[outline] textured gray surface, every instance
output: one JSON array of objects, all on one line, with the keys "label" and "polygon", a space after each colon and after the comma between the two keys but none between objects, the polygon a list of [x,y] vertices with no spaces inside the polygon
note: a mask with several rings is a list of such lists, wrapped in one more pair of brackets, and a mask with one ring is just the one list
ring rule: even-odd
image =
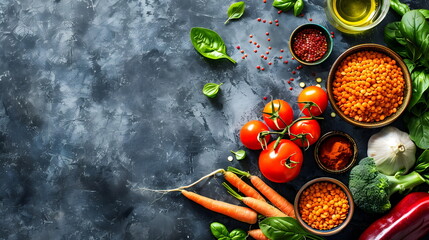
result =
[{"label": "textured gray surface", "polygon": [[[163,195],[147,191],[135,191],[137,187],[165,189],[186,185],[215,169],[232,165],[259,175],[257,168],[258,151],[248,151],[248,158],[240,162],[228,162],[229,150],[242,149],[238,136],[238,129],[248,120],[260,118],[260,113],[266,101],[262,97],[282,98],[293,104],[300,90],[298,83],[302,81],[313,86],[315,76],[326,78],[331,64],[339,54],[349,47],[359,43],[373,42],[382,43],[382,29],[387,22],[397,20],[398,16],[391,12],[378,29],[359,36],[344,36],[326,23],[321,1],[306,1],[305,16],[298,19],[289,13],[279,15],[269,1],[247,1],[246,14],[239,20],[223,25],[230,1],[188,0],[181,1],[54,0],[47,1],[13,0],[0,0],[0,169],[0,239],[212,239],[208,226],[213,221],[223,222],[231,229],[238,227],[245,229],[250,227],[208,211],[189,201],[176,192]],[[335,32],[334,50],[328,61],[319,66],[302,68],[295,75],[290,72],[299,64],[291,60],[287,49],[289,35],[295,27],[308,22],[309,18]],[[189,29],[196,26],[213,29],[223,37],[229,53],[238,63],[234,65],[227,61],[206,60],[193,49],[189,39]],[[316,167],[311,148],[307,151],[302,174],[289,184],[270,184],[292,201],[301,184],[317,176],[329,176]],[[376,131],[354,128],[338,118],[331,119],[329,108],[321,124],[323,132],[331,130],[343,130],[358,139],[361,158],[365,155],[367,138]],[[192,189],[209,197],[236,203],[221,186],[222,178],[218,176]],[[358,211],[349,227],[341,233],[328,239],[354,239],[376,216],[366,216]],[[200,92],[206,82],[223,82],[221,93],[214,99],[208,99]],[[259,56],[268,46],[272,46],[272,65],[268,66]],[[262,45],[259,53],[253,53],[255,47],[248,43],[250,33]],[[280,26],[255,21],[258,17],[273,21],[278,18]],[[241,46],[249,56],[243,61],[236,45]],[[289,65],[274,57],[280,56],[280,49],[285,49],[282,60],[289,60]],[[266,65],[265,72],[258,72],[255,65]],[[347,182],[347,174],[333,176]],[[269,32],[272,40],[267,42],[265,32]],[[286,82],[291,76],[296,80],[290,84]],[[413,2],[412,7],[425,7]]]}]

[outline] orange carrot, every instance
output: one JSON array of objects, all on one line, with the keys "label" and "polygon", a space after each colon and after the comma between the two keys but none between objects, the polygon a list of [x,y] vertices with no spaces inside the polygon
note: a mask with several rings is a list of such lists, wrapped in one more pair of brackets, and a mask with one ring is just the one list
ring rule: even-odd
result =
[{"label": "orange carrot", "polygon": [[255,188],[259,190],[270,202],[284,213],[291,217],[296,218],[293,204],[292,204],[286,199],[269,186],[261,179],[258,176],[252,175],[250,173],[242,171],[232,167],[228,167],[228,171],[230,171],[243,176],[248,177]]},{"label": "orange carrot", "polygon": [[250,197],[244,197],[240,195],[236,192],[228,185],[224,182],[223,185],[231,195],[242,201],[245,204],[257,212],[267,217],[288,217],[287,215],[272,205],[264,201]]},{"label": "orange carrot", "polygon": [[196,193],[185,190],[180,190],[183,195],[189,199],[193,201],[210,210],[230,217],[243,222],[250,224],[255,224],[257,221],[257,213],[253,210],[246,207],[236,205],[216,200],[200,195]]},{"label": "orange carrot", "polygon": [[266,237],[263,233],[261,229],[252,229],[254,230],[249,230],[248,232],[249,236],[250,236],[255,239],[258,240],[268,240],[270,239]]},{"label": "orange carrot", "polygon": [[246,196],[261,200],[262,201],[266,201],[262,195],[256,190],[244,181],[234,173],[230,171],[225,171],[224,174],[224,178],[241,192]]}]

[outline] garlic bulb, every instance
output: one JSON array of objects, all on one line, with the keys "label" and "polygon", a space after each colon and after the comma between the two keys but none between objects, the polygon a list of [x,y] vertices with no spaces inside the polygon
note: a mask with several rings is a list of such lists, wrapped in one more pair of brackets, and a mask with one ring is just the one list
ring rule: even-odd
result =
[{"label": "garlic bulb", "polygon": [[416,150],[416,146],[410,138],[408,134],[394,127],[389,126],[384,128],[379,132],[369,138],[368,145],[367,155],[373,158],[379,171],[387,175],[393,175],[400,170],[404,170],[404,173],[408,172],[414,165],[416,160],[415,156]]}]

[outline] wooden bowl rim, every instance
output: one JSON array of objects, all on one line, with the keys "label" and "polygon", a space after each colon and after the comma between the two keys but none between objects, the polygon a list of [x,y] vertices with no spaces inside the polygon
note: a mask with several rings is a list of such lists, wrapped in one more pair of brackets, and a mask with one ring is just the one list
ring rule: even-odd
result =
[{"label": "wooden bowl rim", "polygon": [[[411,99],[412,89],[412,85],[411,78],[410,74],[406,65],[400,56],[395,52],[389,48],[385,46],[377,44],[369,43],[364,44],[360,44],[352,47],[348,49],[338,57],[332,66],[328,75],[328,79],[326,85],[329,100],[333,109],[342,119],[351,124],[357,126],[365,128],[377,128],[385,126],[390,124],[396,120],[406,109]],[[393,114],[386,118],[382,121],[369,123],[364,122],[360,122],[346,116],[339,108],[336,104],[332,91],[332,83],[334,79],[336,70],[345,58],[354,53],[365,50],[374,51],[386,54],[388,56],[394,59],[398,65],[402,70],[405,83],[404,97],[403,102],[399,107],[396,113]]]},{"label": "wooden bowl rim", "polygon": [[[309,181],[302,186],[298,192],[295,198],[294,202],[294,206],[295,214],[299,223],[307,230],[312,233],[321,236],[328,236],[333,235],[338,233],[346,227],[350,222],[352,218],[354,211],[354,203],[353,198],[351,192],[345,184],[338,180],[334,178],[328,177],[320,177]],[[313,184],[318,182],[330,182],[335,184],[339,186],[345,193],[349,202],[349,210],[346,218],[343,223],[336,227],[330,230],[320,230],[312,228],[303,221],[299,212],[299,200],[304,190]]]}]

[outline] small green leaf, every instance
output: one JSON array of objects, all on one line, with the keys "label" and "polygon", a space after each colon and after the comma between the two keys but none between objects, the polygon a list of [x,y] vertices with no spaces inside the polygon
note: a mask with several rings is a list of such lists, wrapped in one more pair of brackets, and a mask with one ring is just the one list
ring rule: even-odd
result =
[{"label": "small green leaf", "polygon": [[220,89],[220,87],[223,83],[218,84],[212,83],[208,83],[206,84],[205,84],[202,91],[204,95],[205,95],[210,98],[212,98],[216,97]]},{"label": "small green leaf", "polygon": [[243,160],[246,156],[246,152],[243,150],[239,150],[235,152],[233,151],[229,151],[234,154],[237,160]]},{"label": "small green leaf", "polygon": [[222,224],[218,222],[214,222],[210,224],[210,229],[212,233],[216,238],[217,239],[230,239],[229,236],[229,232],[225,226],[225,225]]},{"label": "small green leaf", "polygon": [[234,229],[234,231],[233,229],[229,235],[230,239],[233,240],[246,240],[247,236],[247,234],[244,230],[240,229]]},{"label": "small green leaf", "polygon": [[298,0],[274,0],[272,6],[276,8],[285,12],[293,8],[295,3]]},{"label": "small green leaf", "polygon": [[225,22],[226,25],[231,19],[239,19],[243,14],[245,10],[245,4],[243,1],[239,1],[241,2],[232,3],[228,9],[227,14],[228,14],[228,18]]},{"label": "small green leaf", "polygon": [[411,109],[415,104],[419,102],[420,98],[421,98],[429,87],[429,74],[424,71],[419,71],[415,70],[411,75],[412,79],[412,96],[410,102],[407,109]]},{"label": "small green leaf", "polygon": [[190,38],[193,45],[197,52],[198,52],[203,56],[207,58],[214,59],[218,59],[225,58],[229,60],[234,63],[237,62],[229,56],[226,52],[226,47],[224,42],[222,38],[214,31],[209,29],[198,27],[193,27],[190,32]]},{"label": "small green leaf", "polygon": [[304,1],[302,0],[297,0],[294,5],[294,15],[296,16],[300,15],[304,7]]},{"label": "small green leaf", "polygon": [[429,149],[426,149],[419,157],[416,162],[416,166],[413,170],[419,173],[422,174],[429,170]]}]

